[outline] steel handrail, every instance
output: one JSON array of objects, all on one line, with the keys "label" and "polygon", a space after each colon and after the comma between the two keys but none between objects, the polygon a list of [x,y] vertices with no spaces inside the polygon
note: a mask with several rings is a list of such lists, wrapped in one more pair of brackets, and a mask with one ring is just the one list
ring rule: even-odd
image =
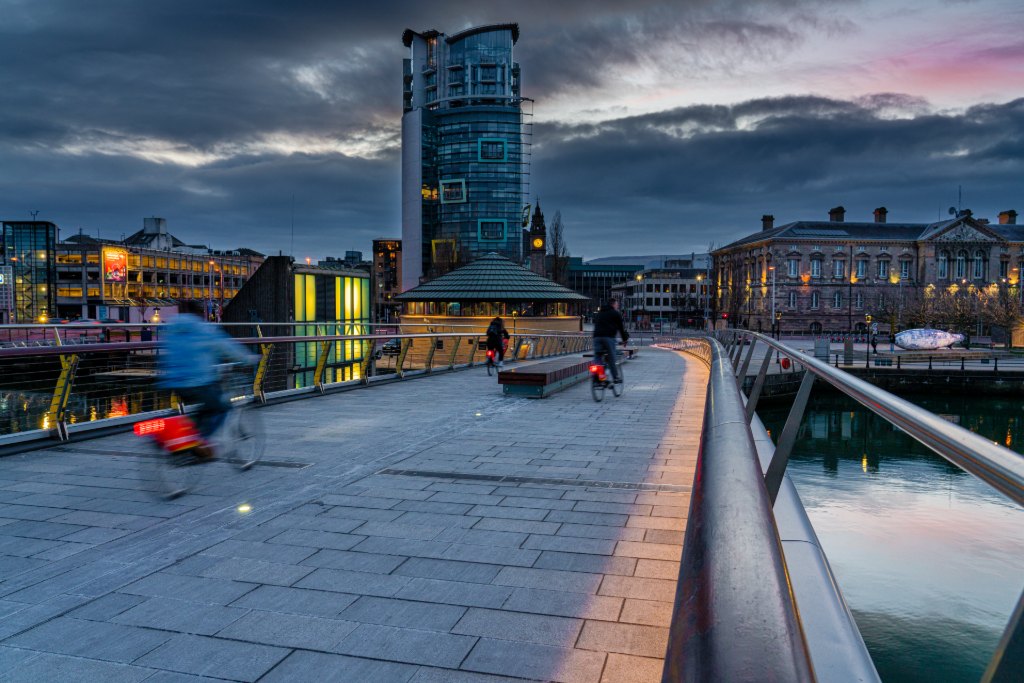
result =
[{"label": "steel handrail", "polygon": [[[365,334],[345,335],[280,336],[232,338],[237,343],[250,345],[274,343],[288,343],[348,341],[385,341],[395,339],[422,339],[484,337],[484,333],[447,332],[442,333]],[[88,352],[146,350],[159,349],[162,344],[158,341],[138,342],[102,342],[64,346],[52,345],[33,347],[16,347],[0,348],[0,358],[9,357],[65,355],[72,350],[77,353]],[[533,333],[523,334],[516,332],[515,337],[560,338],[589,338],[588,333]]]},{"label": "steel handrail", "polygon": [[788,356],[797,358],[800,364],[813,374],[896,426],[951,463],[985,482],[1018,504],[1024,505],[1024,457],[1006,448],[852,375],[837,369],[807,354],[796,355],[796,351],[765,335],[747,331],[730,331],[734,334],[750,337]]},{"label": "steel handrail", "polygon": [[718,341],[708,339],[711,362],[701,442],[691,501],[662,682],[707,680],[724,681],[811,681],[815,679],[781,548],[781,544],[744,407],[728,357]]}]

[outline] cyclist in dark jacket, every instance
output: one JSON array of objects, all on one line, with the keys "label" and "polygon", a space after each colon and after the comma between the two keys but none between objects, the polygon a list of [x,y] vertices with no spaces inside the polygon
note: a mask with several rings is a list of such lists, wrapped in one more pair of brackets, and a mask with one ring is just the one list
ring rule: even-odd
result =
[{"label": "cyclist in dark jacket", "polygon": [[615,337],[620,334],[623,345],[628,341],[629,336],[625,329],[622,317],[618,310],[618,300],[613,299],[601,306],[594,318],[593,341],[595,358],[604,352],[615,383],[620,383],[621,379],[616,361]]},{"label": "cyclist in dark jacket", "polygon": [[495,317],[488,326],[486,333],[486,346],[487,350],[494,350],[498,361],[497,364],[499,368],[503,367],[503,361],[505,350],[505,342],[510,336],[500,317]]}]

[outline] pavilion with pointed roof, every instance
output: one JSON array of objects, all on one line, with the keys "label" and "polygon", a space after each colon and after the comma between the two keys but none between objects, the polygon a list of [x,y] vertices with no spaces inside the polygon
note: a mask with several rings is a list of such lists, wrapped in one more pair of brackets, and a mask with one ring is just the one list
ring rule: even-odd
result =
[{"label": "pavilion with pointed roof", "polygon": [[[546,319],[546,329],[563,328],[577,330],[581,314],[589,299],[496,253],[489,253],[468,264],[396,296],[394,300],[404,305],[403,322],[456,322],[442,319],[460,318],[463,325],[470,322],[464,319],[478,318],[489,321],[493,316]],[[571,324],[555,324],[559,318]]]}]

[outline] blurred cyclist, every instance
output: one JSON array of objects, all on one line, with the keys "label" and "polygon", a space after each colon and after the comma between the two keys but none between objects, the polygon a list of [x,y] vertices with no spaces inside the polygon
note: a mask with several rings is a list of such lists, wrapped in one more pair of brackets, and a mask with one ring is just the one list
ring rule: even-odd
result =
[{"label": "blurred cyclist", "polygon": [[217,365],[226,360],[255,365],[259,358],[250,353],[215,326],[204,322],[196,316],[185,313],[177,316],[161,330],[157,386],[175,391],[185,405],[198,404],[199,410],[195,417],[198,430],[207,441],[206,445],[197,447],[194,454],[201,458],[212,459],[214,455],[209,438],[223,422],[232,405],[221,386]]},{"label": "blurred cyclist", "polygon": [[593,347],[595,359],[604,353],[610,369],[615,383],[622,383],[616,361],[615,336],[621,335],[623,346],[628,341],[629,336],[624,327],[622,316],[617,310],[619,304],[617,299],[612,299],[600,307],[598,312],[594,317],[593,340]]},{"label": "blurred cyclist", "polygon": [[506,342],[510,337],[500,317],[495,317],[489,325],[486,331],[486,347],[488,351],[495,350],[498,361],[497,366],[502,368]]}]

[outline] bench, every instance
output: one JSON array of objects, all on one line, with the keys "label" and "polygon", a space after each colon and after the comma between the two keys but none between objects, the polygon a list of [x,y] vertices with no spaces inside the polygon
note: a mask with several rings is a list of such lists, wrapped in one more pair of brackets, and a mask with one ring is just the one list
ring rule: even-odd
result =
[{"label": "bench", "polygon": [[504,395],[522,396],[532,398],[543,398],[571,386],[588,378],[590,362],[577,356],[550,360],[523,367],[498,371],[498,382],[503,386]]}]

